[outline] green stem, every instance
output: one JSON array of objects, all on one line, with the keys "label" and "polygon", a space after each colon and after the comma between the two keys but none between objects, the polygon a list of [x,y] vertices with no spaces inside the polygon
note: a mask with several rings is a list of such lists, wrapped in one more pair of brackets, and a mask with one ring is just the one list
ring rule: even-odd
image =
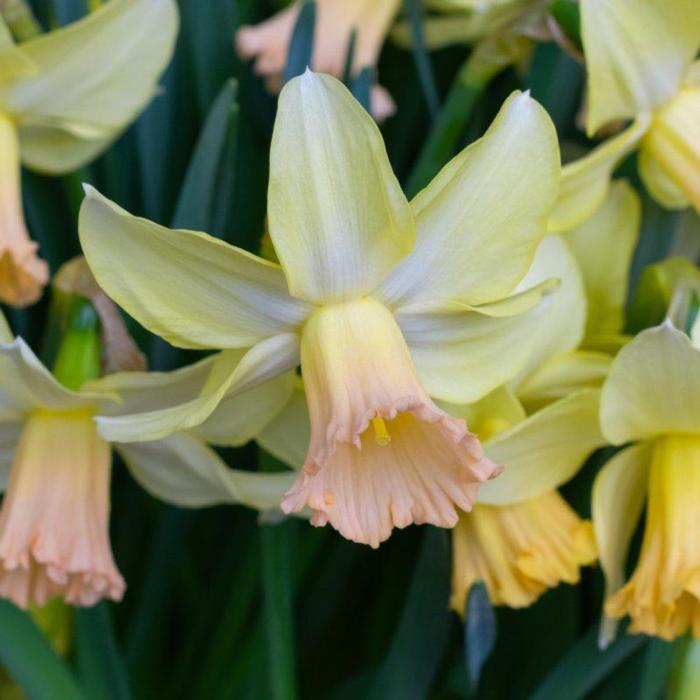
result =
[{"label": "green stem", "polygon": [[14,37],[20,42],[28,40],[42,33],[42,29],[35,17],[31,9],[25,0],[0,0],[0,13]]},{"label": "green stem", "polygon": [[99,317],[91,303],[81,297],[75,296],[71,301],[67,327],[60,344],[53,368],[53,372],[57,380],[67,388],[76,391],[86,382],[99,377],[101,373],[101,357]]},{"label": "green stem", "polygon": [[692,639],[687,637],[677,640],[676,660],[669,689],[666,700],[697,700],[700,696],[700,640]]}]

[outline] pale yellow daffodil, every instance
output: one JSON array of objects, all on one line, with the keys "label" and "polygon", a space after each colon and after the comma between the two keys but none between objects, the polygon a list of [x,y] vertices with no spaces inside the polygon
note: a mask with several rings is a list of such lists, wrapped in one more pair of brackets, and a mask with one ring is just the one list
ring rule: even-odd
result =
[{"label": "pale yellow daffodil", "polygon": [[[344,72],[352,33],[356,32],[353,57],[351,68],[353,74],[365,68],[375,69],[379,55],[392,22],[400,7],[400,0],[316,0],[317,14],[312,58],[310,66],[314,71],[326,73],[341,78]],[[280,89],[294,27],[304,0],[298,0],[270,18],[254,26],[243,26],[236,31],[236,47],[239,55],[245,59],[254,59],[253,69],[257,74],[266,78],[269,88],[276,92]],[[374,83],[370,97],[370,110],[379,122],[394,114],[395,104],[389,92],[382,86]]]},{"label": "pale yellow daffodil", "polygon": [[[6,491],[0,512],[0,595],[23,607],[44,604],[56,595],[73,605],[91,605],[103,598],[120,599],[126,586],[112,556],[108,532],[111,446],[118,452],[136,480],[153,495],[180,506],[193,507],[222,503],[245,503],[261,510],[276,507],[280,493],[293,482],[288,474],[259,474],[229,469],[197,432],[176,434],[157,441],[111,445],[98,435],[94,418],[156,407],[167,399],[197,393],[209,374],[210,359],[169,374],[135,372],[110,375],[70,390],[57,381],[20,337],[14,340],[0,314],[0,468],[0,489]],[[240,419],[228,425],[244,440],[262,426],[244,410],[248,401],[259,405],[278,401],[292,377],[280,377],[275,384],[264,386],[242,395],[235,415]],[[200,433],[216,432],[216,412]]]},{"label": "pale yellow daffodil", "polygon": [[[599,389],[611,360],[602,354],[575,351],[583,338],[587,307],[583,281],[576,261],[562,238],[548,237],[540,244],[537,255],[522,285],[533,285],[556,274],[561,282],[557,292],[551,295],[529,316],[528,331],[539,340],[530,349],[526,369],[516,378],[470,405],[442,404],[452,415],[462,416],[483,441],[486,454],[505,468],[500,477],[483,485],[472,512],[462,512],[453,533],[453,571],[452,606],[459,614],[464,614],[466,596],[473,583],[483,580],[493,604],[521,607],[529,605],[547,589],[563,581],[578,582],[580,566],[591,563],[596,555],[592,527],[578,516],[555,490],[571,478],[593,450],[605,443],[598,422]],[[306,409],[303,385],[299,381],[283,409],[257,437],[259,445],[294,468],[302,467],[311,431]],[[539,369],[558,365],[558,370],[548,372],[553,381],[535,381]]]},{"label": "pale yellow daffodil", "polygon": [[[696,58],[700,44],[700,5],[694,0],[646,0],[639,2],[624,0],[581,0],[581,29],[587,68],[588,94],[587,130],[590,136],[607,124],[623,120],[634,120],[626,130],[597,147],[585,158],[565,168],[561,191],[569,191],[568,217],[576,216],[577,224],[594,210],[604,197],[609,176],[622,158],[639,148],[639,171],[650,193],[664,206],[674,208],[691,205],[700,210],[700,86]],[[562,230],[567,224],[555,217],[554,230]]]},{"label": "pale yellow daffodil", "polygon": [[[631,621],[630,630],[669,640],[688,632],[700,638],[700,407],[700,349],[668,320],[660,326],[643,331],[618,353],[603,388],[601,402],[601,428],[610,443],[626,446],[611,459],[597,476],[593,491],[593,518],[606,584],[605,616],[600,635],[600,644],[606,646],[614,636],[616,619],[629,615]],[[625,584],[625,569],[629,546],[646,501],[646,522],[641,552],[631,578]]]},{"label": "pale yellow daffodil", "polygon": [[[101,422],[102,435],[122,441],[153,439],[203,422],[222,399],[301,365],[313,430],[302,474],[281,505],[287,513],[311,506],[314,524],[332,523],[345,537],[377,546],[395,527],[421,521],[451,527],[457,522],[456,506],[469,511],[479,485],[498,471],[464,423],[441,410],[429,396],[455,402],[476,400],[515,374],[525,363],[533,340],[529,320],[552,281],[529,288],[519,287],[530,265],[556,195],[559,171],[557,138],[546,112],[526,94],[511,95],[485,136],[460,153],[409,205],[393,175],[376,125],[337,79],[308,72],[283,88],[272,142],[268,209],[270,233],[281,267],[200,233],[171,230],[132,216],[89,188],[80,216],[81,241],[88,261],[101,287],[142,324],[180,347],[225,347],[201,396],[174,409]],[[233,364],[228,348],[252,348]]]},{"label": "pale yellow daffodil", "polygon": [[110,144],[138,114],[154,95],[158,78],[170,59],[178,26],[177,8],[173,0],[113,0],[78,22],[16,45],[0,16],[0,191],[0,301],[21,307],[36,301],[48,279],[48,267],[36,255],[36,244],[30,241],[23,214],[20,187],[20,162],[30,169],[49,174],[62,174],[78,168],[94,158]]}]

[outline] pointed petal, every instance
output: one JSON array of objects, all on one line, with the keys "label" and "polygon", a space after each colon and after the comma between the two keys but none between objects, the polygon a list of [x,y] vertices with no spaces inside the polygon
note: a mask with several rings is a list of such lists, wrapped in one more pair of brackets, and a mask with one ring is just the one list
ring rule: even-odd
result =
[{"label": "pointed petal", "polygon": [[202,441],[187,433],[178,433],[167,438],[150,442],[116,446],[133,476],[143,488],[157,498],[181,507],[194,508],[214,505],[239,503],[254,508],[266,510],[278,507],[282,497],[297,476],[294,472],[271,473],[257,473],[231,469]]},{"label": "pointed petal", "polygon": [[[592,515],[601,565],[606,581],[606,600],[624,584],[626,560],[630,542],[640,517],[646,494],[650,457],[649,445],[641,444],[628,447],[617,453],[599,472],[594,483],[592,494]],[[617,621],[604,618],[601,624],[599,643],[603,648],[614,639]]]},{"label": "pointed petal", "polygon": [[[9,344],[0,344],[0,407],[0,413],[4,416],[21,415],[34,408],[39,407],[47,409],[68,409],[85,407],[96,401],[108,401],[110,397],[107,391],[83,392],[73,392],[63,387],[44,366],[22,338],[18,337]],[[112,395],[111,400],[117,400]]]},{"label": "pointed petal", "polygon": [[593,389],[584,389],[558,401],[533,414],[521,422],[486,442],[484,446],[487,456],[505,467],[500,477],[483,485],[479,493],[479,502],[495,505],[503,505],[535,497],[555,489],[572,478],[590,454],[606,442],[599,429],[598,412],[600,391]]},{"label": "pointed petal", "polygon": [[545,362],[521,384],[517,388],[518,397],[527,407],[529,411],[536,410],[581,388],[600,388],[608,374],[613,359],[611,355],[602,352],[582,350],[577,350],[558,354]]},{"label": "pointed petal", "polygon": [[[80,140],[104,140],[114,137],[135,118],[154,95],[158,78],[170,59],[178,27],[177,7],[172,0],[113,0],[80,21],[37,37],[22,44],[22,52],[38,69],[36,76],[16,80],[0,91],[0,104],[19,121],[21,141],[32,141],[31,127],[40,127],[70,134]],[[77,159],[63,140],[64,159],[58,158],[58,151],[45,139],[45,158],[34,148],[32,163],[35,167],[53,172],[64,172],[83,163],[86,154],[83,150]]]},{"label": "pointed petal", "polygon": [[665,433],[698,433],[700,429],[700,351],[693,346],[688,336],[666,321],[660,326],[643,331],[619,352],[612,365],[609,376],[603,388],[601,403],[601,425],[606,438],[614,444],[622,444],[631,440],[646,439]]},{"label": "pointed petal", "polygon": [[526,280],[536,280],[556,277],[560,283],[558,289],[546,298],[536,311],[530,330],[533,336],[533,344],[525,366],[513,381],[512,386],[517,387],[523,382],[544,363],[557,354],[571,351],[579,346],[584,332],[587,306],[581,273],[574,257],[564,241],[559,236],[547,236],[541,243]]},{"label": "pointed petal", "polygon": [[637,192],[625,181],[618,181],[613,184],[605,201],[595,214],[577,228],[565,235],[565,239],[575,256],[582,272],[588,303],[586,333],[588,337],[612,335],[622,332],[624,323],[624,308],[629,282],[629,275],[632,258],[638,240],[641,215],[641,205]]},{"label": "pointed petal", "polygon": [[255,438],[265,427],[278,420],[278,415],[291,396],[295,379],[295,372],[289,371],[250,389],[224,398],[211,415],[200,425],[192,429],[193,433],[211,444],[222,446],[240,446]]},{"label": "pointed petal", "polygon": [[470,304],[490,302],[509,294],[526,274],[545,229],[547,219],[557,194],[560,172],[558,142],[552,122],[543,108],[527,94],[515,92],[509,97],[486,134],[455,157],[411,203],[418,227],[418,237],[414,250],[393,272],[377,293],[389,304],[402,306],[421,301],[453,299]]},{"label": "pointed petal", "polygon": [[700,4],[693,0],[648,0],[638,3],[631,3],[627,0],[581,0],[581,31],[588,73],[589,107],[587,129],[591,135],[601,126],[613,120],[630,118],[640,113],[647,113],[670,99],[677,93],[685,73],[700,48]]},{"label": "pointed petal", "polygon": [[305,461],[309,446],[311,431],[309,415],[304,392],[303,385],[298,384],[294,388],[290,398],[275,418],[269,425],[260,432],[256,440],[261,447],[275,457],[295,469],[301,469]]},{"label": "pointed petal", "polygon": [[212,362],[211,371],[197,397],[157,409],[125,415],[96,417],[99,431],[104,439],[115,442],[130,442],[156,440],[180,431],[190,429],[204,422],[225,397],[237,395],[271,380],[297,366],[299,362],[299,338],[294,334],[284,334],[269,338],[257,344],[241,357],[241,353],[236,351],[224,351]]},{"label": "pointed petal", "polygon": [[292,330],[302,322],[308,312],[308,306],[288,296],[283,273],[278,266],[202,233],[170,229],[131,215],[89,186],[80,213],[79,227],[82,247],[91,269],[100,285],[110,296],[145,327],[177,346],[195,348],[218,348],[247,347],[266,337]]},{"label": "pointed petal", "polygon": [[629,128],[602,143],[585,156],[563,166],[559,196],[548,223],[548,229],[552,234],[567,231],[581,224],[593,214],[604,201],[609,190],[612,173],[624,158],[636,148],[652,121],[647,117],[639,117]]},{"label": "pointed petal", "polygon": [[271,151],[268,205],[270,234],[288,280],[290,292],[296,297],[318,303],[350,298],[370,292],[413,246],[414,226],[408,204],[391,169],[381,136],[375,123],[343,85],[332,77],[308,71],[290,81],[281,92]]},{"label": "pointed petal", "polygon": [[408,345],[423,386],[431,396],[453,403],[470,403],[479,399],[520,372],[528,360],[535,342],[533,324],[540,315],[539,307],[546,304],[545,294],[556,295],[548,281],[522,293],[482,307],[474,307],[454,302],[435,306],[415,304],[397,313],[396,318]]}]

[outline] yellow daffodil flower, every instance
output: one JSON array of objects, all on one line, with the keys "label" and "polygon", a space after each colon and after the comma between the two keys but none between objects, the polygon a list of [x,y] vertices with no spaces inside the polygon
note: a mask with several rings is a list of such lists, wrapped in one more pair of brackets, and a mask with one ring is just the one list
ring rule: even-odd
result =
[{"label": "yellow daffodil flower", "polygon": [[103,151],[139,113],[153,96],[158,77],[170,59],[178,25],[177,9],[173,0],[113,0],[82,20],[16,45],[0,16],[0,202],[0,301],[21,307],[36,301],[48,279],[48,267],[36,255],[36,244],[29,239],[22,209],[20,186],[20,162],[30,169],[49,174],[62,174],[82,166]]},{"label": "yellow daffodil flower", "polygon": [[[352,66],[353,73],[366,68],[375,68],[387,33],[400,6],[400,0],[316,0],[317,15],[311,68],[315,71],[341,77],[344,71],[352,32],[357,31]],[[266,78],[269,88],[276,92],[280,90],[292,34],[303,0],[297,0],[288,7],[258,25],[240,27],[236,33],[236,46],[238,54],[245,59],[255,59],[253,69],[257,74]],[[370,98],[371,113],[380,122],[394,114],[396,105],[387,90],[376,83],[372,88]]]},{"label": "yellow daffodil flower", "polygon": [[[555,490],[571,478],[592,451],[604,443],[598,424],[599,390],[585,386],[574,387],[558,401],[547,396],[539,402],[545,404],[528,413],[517,395],[527,386],[532,371],[528,369],[520,376],[471,405],[441,404],[453,415],[462,416],[482,440],[489,458],[505,466],[503,474],[483,486],[472,512],[461,512],[453,533],[453,569],[452,608],[463,615],[467,593],[475,581],[484,581],[493,604],[521,607],[530,604],[547,589],[562,581],[576,583],[580,566],[595,560],[595,545],[591,525],[581,520]],[[532,285],[557,273],[562,285],[529,317],[529,332],[537,336],[540,342],[531,349],[533,367],[565,355],[572,365],[590,363],[588,356],[577,357],[573,352],[583,336],[586,308],[582,279],[575,261],[563,240],[550,236],[543,241],[524,283]],[[259,445],[294,468],[302,467],[311,433],[303,386],[299,381],[281,412],[256,436]],[[522,394],[532,402],[537,388]],[[599,372],[599,384],[605,372]]]},{"label": "yellow daffodil flower", "polygon": [[[700,549],[698,504],[700,500],[700,348],[668,320],[660,326],[643,331],[618,353],[603,388],[601,403],[601,424],[604,435],[614,445],[627,445],[611,459],[597,476],[593,491],[593,516],[601,563],[606,579],[605,619],[601,629],[600,642],[604,647],[614,637],[616,619],[629,615],[631,631],[672,639],[687,632],[700,638]],[[625,566],[629,544],[646,501],[646,522],[641,552],[631,578],[625,584]]]},{"label": "yellow daffodil flower", "polygon": [[472,512],[462,514],[453,534],[452,608],[464,615],[468,592],[475,582],[483,581],[493,604],[520,607],[530,605],[545,591],[561,582],[578,583],[580,567],[597,559],[592,525],[578,516],[555,490],[574,475],[592,451],[606,443],[598,425],[599,388],[610,366],[610,357],[595,350],[579,350],[580,346],[615,346],[623,325],[622,311],[627,288],[629,269],[640,223],[640,202],[631,187],[622,181],[614,184],[606,200],[592,218],[562,238],[547,238],[542,242],[531,273],[544,277],[555,274],[561,279],[560,293],[551,297],[542,305],[543,323],[533,328],[540,339],[524,372],[488,397],[468,407],[451,407],[454,414],[463,415],[483,441],[486,454],[506,468],[499,479],[484,486]]},{"label": "yellow daffodil flower", "polygon": [[[169,374],[135,372],[111,375],[70,388],[58,382],[20,337],[14,340],[0,314],[0,455],[1,488],[6,491],[0,512],[0,594],[22,607],[44,604],[57,595],[72,605],[91,605],[104,597],[119,601],[126,586],[112,556],[108,532],[111,446],[96,433],[95,415],[113,415],[162,404],[164,397],[196,394],[208,375],[211,359]],[[201,435],[191,431],[148,443],[113,444],[136,480],[147,490],[161,499],[186,507],[242,502],[261,509],[273,508],[278,502],[278,494],[292,483],[288,474],[261,474],[230,470],[205,443]],[[245,410],[246,402],[276,401],[291,377],[281,377],[276,385],[251,390],[233,412],[240,419],[229,426],[244,440],[262,427]],[[75,378],[75,348],[57,360],[56,372]],[[217,432],[217,414],[201,427],[201,434]],[[88,343],[85,353],[90,354],[95,348]]]},{"label": "yellow daffodil flower", "polygon": [[[694,0],[646,0],[642,3],[623,0],[581,0],[581,30],[587,69],[588,93],[587,132],[592,136],[602,126],[622,120],[634,120],[630,127],[597,147],[585,158],[565,168],[561,190],[569,193],[568,215],[580,222],[604,199],[609,176],[620,161],[628,154],[639,147],[639,172],[651,194],[664,206],[674,208],[692,205],[700,211],[700,72],[696,58],[700,44],[700,5]],[[561,231],[566,225],[566,220],[555,224]]]},{"label": "yellow daffodil flower", "polygon": [[[449,417],[430,397],[456,402],[474,401],[513,376],[525,363],[534,340],[528,320],[552,281],[528,289],[520,285],[530,265],[556,195],[559,171],[557,141],[549,116],[526,94],[515,93],[508,99],[485,136],[460,153],[409,206],[394,176],[376,125],[337,79],[308,72],[283,88],[272,143],[268,209],[270,233],[281,267],[198,232],[173,231],[128,214],[90,188],[81,210],[80,233],[86,257],[101,287],[143,325],[180,347],[224,349],[201,396],[170,410],[100,421],[103,436],[121,441],[152,439],[201,423],[223,398],[301,365],[312,427],[308,452],[300,478],[282,502],[287,513],[310,506],[315,524],[331,523],[347,538],[377,546],[395,527],[423,521],[450,528],[458,521],[455,506],[469,511],[479,484],[498,473],[462,420]],[[252,348],[233,364],[229,348]]]}]

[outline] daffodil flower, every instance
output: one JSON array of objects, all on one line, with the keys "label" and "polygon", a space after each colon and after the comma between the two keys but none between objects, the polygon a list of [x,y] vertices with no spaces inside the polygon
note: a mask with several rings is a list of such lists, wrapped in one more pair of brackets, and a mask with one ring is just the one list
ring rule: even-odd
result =
[{"label": "daffodil flower", "polygon": [[82,20],[16,45],[0,16],[0,196],[0,301],[21,307],[36,301],[48,279],[48,267],[36,255],[37,246],[29,239],[22,209],[20,186],[20,162],[30,169],[49,174],[62,174],[82,166],[103,151],[139,113],[153,96],[158,77],[170,59],[178,25],[177,9],[173,0],[113,0]]},{"label": "daffodil flower", "polygon": [[[670,209],[691,205],[700,211],[700,64],[695,60],[700,46],[700,5],[694,0],[646,0],[642,3],[623,0],[581,0],[581,27],[587,71],[588,98],[587,131],[592,137],[602,126],[623,120],[634,120],[626,130],[597,147],[585,158],[565,168],[562,179],[562,190],[569,194],[565,213],[579,222],[587,217],[605,197],[610,174],[621,160],[632,151],[639,149],[638,165],[641,177],[652,196]],[[563,230],[567,225],[566,218],[555,217],[553,230]]]},{"label": "daffodil flower", "polygon": [[[583,284],[576,262],[561,238],[549,237],[543,241],[524,283],[534,285],[556,273],[561,281],[561,287],[528,315],[528,330],[539,339],[528,364],[537,369],[565,357],[569,369],[565,373],[573,385],[563,396],[553,398],[550,392],[562,390],[549,384],[527,385],[533,369],[526,369],[521,376],[498,388],[472,405],[441,404],[450,414],[463,417],[482,440],[487,456],[506,467],[502,475],[482,487],[472,512],[461,512],[453,533],[453,580],[451,605],[460,614],[464,614],[466,595],[474,582],[484,581],[493,604],[521,607],[530,604],[546,590],[562,581],[574,583],[579,579],[579,566],[593,562],[596,552],[591,524],[581,520],[556,491],[556,487],[569,480],[592,451],[604,443],[598,424],[599,391],[589,376],[586,384],[572,369],[597,363],[597,384],[601,383],[610,362],[594,353],[574,353],[583,336],[586,308]],[[261,447],[296,469],[302,467],[311,431],[302,384],[298,382],[283,408],[256,438]],[[537,405],[527,409],[519,397]]]},{"label": "daffodil flower", "polygon": [[[615,620],[627,615],[631,618],[630,630],[669,640],[689,632],[700,638],[700,540],[698,536],[698,503],[700,499],[700,352],[697,343],[667,320],[662,325],[643,331],[618,353],[603,389],[601,403],[601,424],[604,435],[612,444],[625,446],[605,466],[597,476],[593,490],[593,517],[606,584],[605,616],[600,635],[601,645],[606,646],[615,634]],[[646,521],[642,548],[632,577],[625,583],[627,551],[646,500]]]},{"label": "daffodil flower", "polygon": [[[337,79],[308,72],[283,88],[272,143],[268,208],[270,232],[281,267],[200,233],[170,230],[131,215],[89,188],[80,216],[81,238],[86,257],[101,287],[143,325],[176,345],[193,348],[224,347],[207,388],[198,398],[172,410],[100,421],[102,435],[122,441],[157,438],[204,421],[221,399],[301,365],[311,418],[311,439],[302,474],[281,503],[287,513],[309,506],[317,525],[329,522],[348,538],[376,546],[396,527],[419,521],[450,527],[457,522],[457,507],[469,511],[479,484],[498,473],[462,420],[450,417],[430,396],[457,402],[476,400],[515,374],[524,364],[533,341],[527,314],[551,287],[551,280],[529,289],[518,287],[529,267],[556,195],[559,170],[556,136],[546,112],[526,94],[513,93],[484,137],[460,153],[409,206],[393,174],[376,125]],[[235,366],[229,361],[230,348],[251,348]]]},{"label": "daffodil flower", "polygon": [[578,583],[580,566],[594,562],[597,552],[591,523],[581,519],[555,490],[573,476],[593,450],[606,444],[598,422],[600,386],[608,371],[611,357],[597,350],[579,349],[594,340],[596,346],[618,348],[629,268],[639,227],[640,203],[632,188],[623,181],[615,183],[603,205],[590,220],[562,238],[545,238],[529,275],[543,277],[556,273],[561,280],[560,292],[542,304],[540,322],[532,326],[540,341],[523,373],[473,406],[452,407],[452,412],[465,417],[482,440],[487,455],[506,467],[502,476],[482,488],[474,511],[462,514],[453,534],[453,567],[452,608],[464,615],[467,594],[474,582],[483,581],[493,604],[521,607],[532,604],[543,592],[561,582]]},{"label": "daffodil flower", "polygon": [[[212,358],[170,374],[135,372],[109,375],[70,389],[57,381],[20,337],[13,340],[4,319],[0,316],[0,466],[0,488],[6,492],[0,511],[0,595],[23,607],[33,604],[42,605],[57,595],[70,604],[85,606],[104,598],[120,600],[126,586],[114,562],[108,535],[111,446],[118,452],[136,480],[153,495],[180,506],[197,507],[219,503],[246,503],[261,510],[276,507],[279,493],[291,484],[290,474],[259,474],[229,469],[205,443],[202,434],[217,434],[217,414],[197,432],[181,433],[154,442],[111,445],[98,435],[94,417],[154,407],[167,398],[196,393],[208,376]],[[228,425],[244,441],[262,426],[244,409],[248,400],[261,405],[277,400],[292,377],[280,377],[275,383],[242,395],[235,414],[239,420]],[[74,352],[57,360],[57,372],[74,377],[79,363]]]},{"label": "daffodil flower", "polygon": [[[375,68],[387,33],[400,6],[400,0],[317,0],[317,18],[311,67],[314,71],[327,73],[340,78],[344,73],[352,32],[356,32],[352,66],[353,73],[366,68]],[[276,92],[280,90],[292,34],[303,0],[297,0],[288,7],[258,25],[240,27],[236,33],[236,46],[238,54],[245,59],[255,59],[253,69],[257,74],[266,78],[269,88]],[[381,85],[373,84],[370,97],[370,109],[375,118],[380,122],[394,114],[395,104],[389,92]]]}]

